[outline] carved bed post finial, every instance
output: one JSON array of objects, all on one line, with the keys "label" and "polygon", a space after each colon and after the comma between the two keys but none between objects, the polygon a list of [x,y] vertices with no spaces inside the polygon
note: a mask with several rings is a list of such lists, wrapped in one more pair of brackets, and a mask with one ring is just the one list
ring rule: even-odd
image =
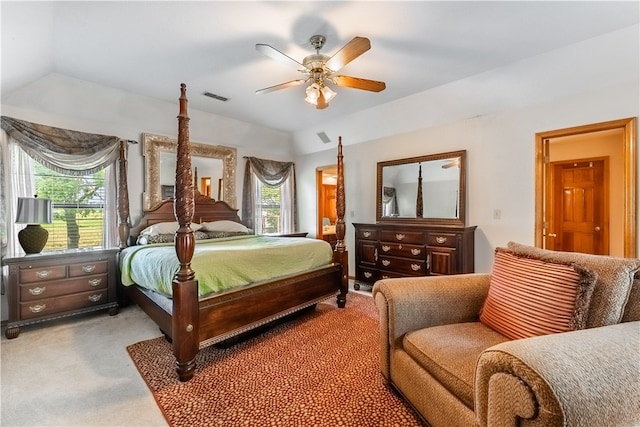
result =
[{"label": "carved bed post finial", "polygon": [[191,268],[191,261],[195,248],[195,236],[190,226],[194,213],[194,197],[191,164],[191,159],[187,108],[186,85],[181,83],[180,109],[178,117],[178,139],[175,190],[174,213],[179,225],[175,238],[175,248],[177,257],[180,263],[180,268],[173,282],[173,298],[172,331],[174,354],[176,358],[176,368],[181,381],[187,381],[192,378],[195,371],[195,357],[199,349],[198,288],[194,272]]},{"label": "carved bed post finial", "polygon": [[339,136],[338,144],[337,165],[336,207],[337,218],[336,225],[336,238],[337,240],[334,251],[334,260],[341,263],[342,267],[342,280],[340,292],[337,297],[337,302],[339,307],[344,307],[346,303],[346,295],[348,291],[348,255],[344,241],[345,233],[346,229],[344,219],[346,206],[345,199],[344,172],[342,145],[342,137]]},{"label": "carved bed post finial", "polygon": [[129,220],[130,214],[128,192],[127,169],[127,142],[121,139],[120,144],[120,150],[118,170],[118,187],[117,191],[119,223],[119,236],[120,242],[119,247],[122,248],[127,247],[130,233],[130,224]]}]

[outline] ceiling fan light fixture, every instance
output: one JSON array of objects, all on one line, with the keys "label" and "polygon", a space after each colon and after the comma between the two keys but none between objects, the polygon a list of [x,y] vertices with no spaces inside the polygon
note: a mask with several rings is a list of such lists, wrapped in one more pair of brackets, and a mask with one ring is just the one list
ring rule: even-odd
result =
[{"label": "ceiling fan light fixture", "polygon": [[328,103],[336,96],[336,92],[335,92],[330,88],[327,86],[323,86],[322,91],[323,94],[327,103]]},{"label": "ceiling fan light fixture", "polygon": [[317,102],[320,95],[320,88],[319,84],[314,82],[315,83],[313,83],[307,87],[305,101],[313,105],[317,105]]}]

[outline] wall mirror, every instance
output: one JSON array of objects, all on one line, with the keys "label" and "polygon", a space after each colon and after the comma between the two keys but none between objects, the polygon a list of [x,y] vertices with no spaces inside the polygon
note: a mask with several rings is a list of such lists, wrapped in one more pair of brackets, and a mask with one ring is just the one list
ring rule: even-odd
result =
[{"label": "wall mirror", "polygon": [[[202,144],[191,142],[191,149],[192,165],[194,180],[194,184],[202,194],[217,200],[223,200],[231,206],[236,207],[235,181],[236,161],[236,149],[231,147]],[[147,210],[155,206],[165,199],[173,197],[176,163],[177,140],[160,135],[142,134],[143,152],[145,159],[145,181],[144,206]]]},{"label": "wall mirror", "polygon": [[465,226],[465,211],[466,189],[465,184],[466,168],[466,150],[380,162],[377,165],[377,200],[376,221],[381,222],[392,222],[396,221]]}]

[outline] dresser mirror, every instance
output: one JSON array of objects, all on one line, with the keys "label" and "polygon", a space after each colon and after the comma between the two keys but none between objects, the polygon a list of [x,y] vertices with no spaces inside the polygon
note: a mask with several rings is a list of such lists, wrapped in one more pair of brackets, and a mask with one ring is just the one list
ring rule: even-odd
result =
[{"label": "dresser mirror", "polygon": [[428,224],[465,226],[465,209],[466,189],[465,184],[466,150],[457,151],[381,162],[377,163],[377,200],[376,221],[381,222],[412,222]]},{"label": "dresser mirror", "polygon": [[[236,208],[235,181],[236,159],[236,149],[231,147],[202,144],[191,142],[192,169],[194,178],[194,185],[200,193],[216,200],[223,200],[231,206]],[[144,206],[147,210],[157,205],[162,201],[173,197],[176,163],[177,140],[159,135],[143,134],[142,140],[145,159],[145,181]]]}]

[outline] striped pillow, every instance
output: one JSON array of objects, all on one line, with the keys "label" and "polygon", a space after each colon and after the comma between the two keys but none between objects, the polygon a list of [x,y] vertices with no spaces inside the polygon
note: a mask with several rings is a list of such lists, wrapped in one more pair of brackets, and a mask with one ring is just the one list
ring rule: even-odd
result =
[{"label": "striped pillow", "polygon": [[511,339],[518,339],[585,328],[589,304],[597,276],[579,265],[567,263],[543,261],[539,259],[514,253],[499,247],[496,251],[488,295],[483,306],[480,317],[481,322]]}]

